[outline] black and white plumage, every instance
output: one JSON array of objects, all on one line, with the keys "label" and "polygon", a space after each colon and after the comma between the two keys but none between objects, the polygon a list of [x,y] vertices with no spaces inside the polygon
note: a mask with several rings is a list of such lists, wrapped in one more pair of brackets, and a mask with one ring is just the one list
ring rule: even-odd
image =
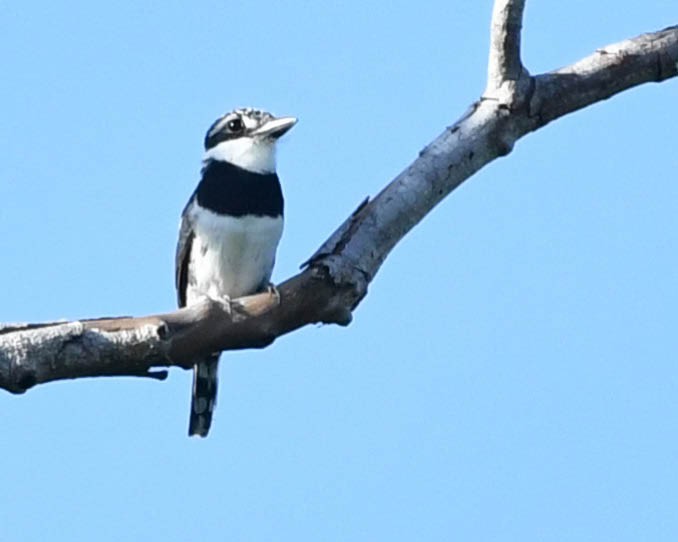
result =
[{"label": "black and white plumage", "polygon": [[[250,108],[243,108],[224,115],[215,121],[207,132],[201,180],[183,211],[176,255],[176,284],[179,306],[192,305],[206,296],[217,299],[232,298],[255,293],[266,288],[269,283],[283,226],[284,201],[276,170],[275,155],[277,139],[289,130],[297,121],[292,117],[275,117],[269,113]],[[189,435],[207,436],[216,402],[218,353],[203,359],[195,360],[189,431]]]}]

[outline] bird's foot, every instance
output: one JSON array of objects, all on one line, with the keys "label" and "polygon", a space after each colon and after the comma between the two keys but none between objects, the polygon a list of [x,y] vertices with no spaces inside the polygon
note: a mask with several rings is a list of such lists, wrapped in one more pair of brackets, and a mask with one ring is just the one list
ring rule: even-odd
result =
[{"label": "bird's foot", "polygon": [[276,304],[279,304],[281,298],[280,293],[276,286],[272,283],[269,282],[266,288],[268,294],[276,298]]},{"label": "bird's foot", "polygon": [[234,311],[245,316],[259,316],[269,311],[280,304],[281,296],[274,284],[270,283],[265,288],[255,294],[243,297],[238,300],[234,300],[232,304]]}]

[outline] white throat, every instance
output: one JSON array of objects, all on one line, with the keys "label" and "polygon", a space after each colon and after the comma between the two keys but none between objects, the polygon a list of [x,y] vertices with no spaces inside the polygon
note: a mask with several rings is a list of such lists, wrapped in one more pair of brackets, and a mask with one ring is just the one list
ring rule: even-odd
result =
[{"label": "white throat", "polygon": [[274,141],[263,139],[258,140],[248,137],[242,137],[240,138],[221,142],[206,152],[204,156],[204,160],[210,159],[228,162],[243,169],[256,173],[273,173],[276,169],[276,146]]}]

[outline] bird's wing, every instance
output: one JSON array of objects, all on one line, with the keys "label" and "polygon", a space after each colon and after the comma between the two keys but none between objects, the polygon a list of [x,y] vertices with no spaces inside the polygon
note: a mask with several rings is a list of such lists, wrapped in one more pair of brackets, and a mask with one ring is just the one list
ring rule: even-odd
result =
[{"label": "bird's wing", "polygon": [[181,222],[175,260],[175,284],[177,292],[178,305],[183,308],[186,304],[186,293],[188,282],[188,267],[190,258],[191,248],[194,236],[194,228],[188,211],[194,200],[194,195],[189,201],[182,214]]}]

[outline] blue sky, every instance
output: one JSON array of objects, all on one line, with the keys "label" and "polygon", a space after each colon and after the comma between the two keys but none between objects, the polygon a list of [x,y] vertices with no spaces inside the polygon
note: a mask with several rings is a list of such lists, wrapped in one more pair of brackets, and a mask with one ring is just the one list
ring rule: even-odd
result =
[{"label": "blue sky", "polygon": [[[0,395],[3,467],[0,500],[0,537],[3,541],[146,540],[340,541],[407,540],[675,540],[678,535],[678,401],[677,336],[678,160],[675,131],[678,80],[639,88],[556,122],[519,142],[512,154],[489,165],[449,197],[399,244],[376,278],[349,328],[307,327],[265,350],[230,353],[222,358],[219,408],[208,440],[186,438],[190,373],[174,369],[165,383],[132,379],[93,379],[43,385],[22,396]],[[238,105],[253,105],[301,119],[283,143],[278,161],[287,203],[287,220],[274,279],[288,278],[365,196],[374,194],[481,93],[484,83],[491,2],[363,3],[90,2],[3,2],[0,19],[3,65],[0,180],[1,321],[28,321],[159,312],[174,307],[173,262],[179,215],[198,178],[204,132],[217,115]],[[533,74],[567,64],[610,42],[678,23],[675,0],[528,2],[524,27],[524,59]]]}]

